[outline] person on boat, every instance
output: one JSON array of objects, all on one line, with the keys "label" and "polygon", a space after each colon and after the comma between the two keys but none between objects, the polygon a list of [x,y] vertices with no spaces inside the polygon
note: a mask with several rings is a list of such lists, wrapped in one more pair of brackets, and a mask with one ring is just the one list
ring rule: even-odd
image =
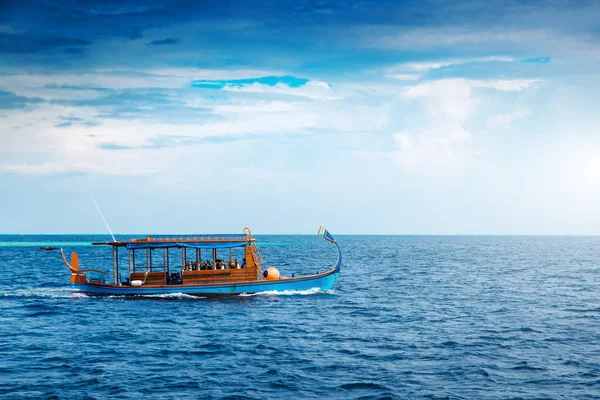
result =
[{"label": "person on boat", "polygon": [[243,258],[242,263],[240,267],[241,268],[245,268],[246,266],[246,258]]}]

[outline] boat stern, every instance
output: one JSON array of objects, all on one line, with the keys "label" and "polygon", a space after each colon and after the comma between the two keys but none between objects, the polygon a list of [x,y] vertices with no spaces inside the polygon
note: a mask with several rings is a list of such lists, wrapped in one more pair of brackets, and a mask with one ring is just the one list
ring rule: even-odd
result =
[{"label": "boat stern", "polygon": [[68,262],[66,258],[63,250],[61,248],[61,253],[63,260],[65,264],[71,271],[70,283],[73,285],[78,284],[83,284],[88,283],[87,278],[85,272],[79,270],[79,266],[78,253],[74,252],[71,253],[71,263]]}]

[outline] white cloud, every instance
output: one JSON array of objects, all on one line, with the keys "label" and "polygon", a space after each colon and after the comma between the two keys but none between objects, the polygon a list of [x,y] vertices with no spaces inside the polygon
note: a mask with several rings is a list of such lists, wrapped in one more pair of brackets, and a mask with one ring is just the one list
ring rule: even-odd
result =
[{"label": "white cloud", "polygon": [[436,61],[432,62],[416,62],[399,64],[392,68],[399,68],[412,70],[422,72],[433,69],[437,69],[449,66],[473,63],[498,62],[512,62],[515,60],[511,57],[501,56],[491,56],[489,57],[471,58]]},{"label": "white cloud", "polygon": [[429,126],[424,130],[415,133],[405,132],[394,133],[393,138],[396,145],[396,150],[393,154],[393,161],[403,169],[407,171],[418,172],[430,175],[446,175],[455,173],[472,161],[473,153],[471,146],[471,134],[464,129],[460,123],[448,123],[435,126]]},{"label": "white cloud", "polygon": [[[253,78],[259,76],[277,75],[277,71],[252,70],[248,69],[230,70],[199,69],[191,68],[170,68],[139,70],[117,69],[98,69],[90,72],[62,74],[22,74],[0,75],[0,86],[3,90],[10,91],[22,96],[37,97],[48,99],[87,99],[99,97],[103,94],[91,88],[103,88],[116,90],[157,88],[168,89],[182,89],[189,88],[193,80],[204,79],[219,79],[223,80]],[[64,85],[73,87],[90,88],[89,90],[64,90],[59,87]],[[313,86],[317,86],[321,83],[317,82]]]},{"label": "white cloud", "polygon": [[[128,74],[126,73],[92,72],[79,74],[23,74],[0,76],[0,85],[8,90],[18,94],[29,95],[35,94],[35,92],[27,92],[28,89],[45,89],[47,85],[55,85],[60,86],[64,85],[114,89],[116,90],[127,89],[154,88],[180,88],[189,85],[190,81],[188,78],[172,76],[160,75]],[[52,94],[56,94],[55,90]],[[38,97],[42,94],[38,93]]]},{"label": "white cloud", "polygon": [[483,88],[488,88],[497,90],[502,91],[521,91],[529,88],[541,82],[540,80],[536,79],[513,79],[511,80],[471,80],[469,81],[472,87]]},{"label": "white cloud", "polygon": [[503,56],[492,56],[488,57],[471,58],[459,59],[453,59],[424,62],[416,62],[402,63],[391,66],[384,69],[386,76],[393,79],[404,80],[416,80],[424,76],[429,71],[443,68],[451,66],[455,66],[473,63],[504,62],[512,62],[515,60],[511,57]]},{"label": "white cloud", "polygon": [[419,79],[421,75],[419,74],[389,74],[388,77],[398,80],[410,81]]},{"label": "white cloud", "polygon": [[[522,90],[538,82],[523,80],[482,81],[461,79],[448,79],[424,82],[406,87],[390,85],[386,82],[350,82],[332,87],[323,81],[313,80],[297,88],[281,84],[272,86],[256,83],[218,91],[219,96],[206,96],[206,91],[189,88],[189,78],[198,78],[199,70],[181,70],[157,70],[152,74],[141,74],[131,82],[124,71],[100,71],[78,75],[21,75],[0,78],[0,87],[20,95],[37,94],[49,100],[60,98],[61,89],[45,88],[48,83],[119,88],[153,86],[175,77],[180,83],[168,83],[177,86],[187,82],[182,89],[167,90],[165,95],[176,99],[189,107],[204,109],[212,114],[204,121],[192,123],[183,119],[173,123],[155,118],[152,110],[118,119],[99,117],[117,107],[109,104],[80,107],[41,103],[29,112],[10,110],[5,113],[0,140],[1,156],[0,169],[4,172],[30,174],[47,174],[79,171],[100,174],[130,175],[151,173],[166,174],[184,157],[198,158],[189,149],[225,149],[237,149],[236,138],[275,136],[313,134],[318,131],[345,134],[357,132],[398,132],[392,136],[395,147],[393,161],[403,169],[417,171],[430,169],[451,170],[452,165],[464,165],[472,153],[471,135],[464,125],[478,108],[479,99],[478,88],[491,88],[499,90]],[[411,117],[418,121],[411,126],[389,128],[390,124],[401,115],[406,119],[404,106],[418,105],[419,111]],[[157,149],[151,147],[159,136],[173,145]],[[84,90],[63,90],[79,96],[91,96],[97,94]],[[74,120],[72,126],[60,128],[66,117]],[[84,126],[84,121],[102,121],[99,126]],[[133,98],[131,107],[143,108],[144,100],[138,105]],[[218,146],[209,144],[219,137],[224,137]],[[206,71],[205,77],[216,78],[211,72]],[[106,145],[122,150],[107,150]],[[412,67],[423,70],[424,66]]]},{"label": "white cloud", "polygon": [[472,93],[471,86],[467,80],[461,79],[445,79],[422,83],[405,88],[402,94],[406,99],[422,99],[429,110],[431,118],[456,121],[460,123],[464,122],[476,105]]},{"label": "white cloud", "polygon": [[298,87],[291,87],[283,83],[279,83],[275,85],[268,85],[255,82],[251,84],[239,86],[225,86],[222,90],[226,91],[248,93],[280,94],[304,97],[317,100],[332,100],[344,98],[344,94],[341,93],[330,87],[327,83],[320,81],[310,81],[303,85]]},{"label": "white cloud", "polygon": [[514,120],[524,119],[532,114],[528,111],[516,111],[512,112],[503,114],[499,114],[492,116],[487,119],[487,123],[490,125],[495,126],[510,125]]},{"label": "white cloud", "polygon": [[[156,68],[154,69],[142,70],[138,72],[150,75],[185,78],[189,80],[224,80],[247,79],[266,76],[282,76],[286,73],[276,70],[242,69],[210,69],[188,68]],[[131,70],[124,70],[125,72],[130,71]],[[106,70],[110,72],[112,70]]]},{"label": "white cloud", "polygon": [[446,47],[469,44],[512,42],[535,42],[546,41],[553,36],[549,30],[545,29],[518,30],[490,29],[480,30],[457,28],[442,29],[434,28],[421,28],[408,31],[389,26],[390,27],[367,28],[363,35],[363,46],[390,49],[402,49]]},{"label": "white cloud", "polygon": [[[389,117],[388,109],[378,104],[372,105],[364,104],[359,97],[349,100],[343,100],[353,91],[334,89],[322,81],[312,81],[300,87],[253,85],[246,91],[221,91],[218,97],[204,95],[202,91],[190,88],[168,92],[168,96],[174,96],[187,106],[210,110],[214,114],[203,123],[186,123],[185,118],[174,123],[155,119],[151,108],[147,113],[131,114],[128,119],[103,118],[117,105],[100,103],[96,106],[64,106],[51,102],[38,103],[31,111],[15,110],[6,111],[0,134],[0,172],[44,175],[77,171],[98,174],[137,175],[151,173],[168,173],[190,151],[185,147],[231,149],[236,147],[235,138],[259,135],[262,139],[266,135],[280,136],[312,133],[316,130],[346,132],[379,128]],[[33,92],[44,88],[50,78],[53,83],[68,82],[67,75],[56,79],[45,76],[23,77],[23,81],[13,87],[18,94],[23,94],[24,81]],[[157,138],[171,142],[172,146],[159,149],[151,148]],[[105,86],[103,80],[93,81],[81,77],[77,84]],[[134,98],[130,106],[140,108],[144,106],[144,99],[138,104]],[[296,98],[283,96],[274,100],[272,94],[294,95]],[[86,121],[102,122],[95,126],[85,126]],[[219,137],[225,138],[217,145],[210,145]],[[48,100],[54,100],[52,91],[47,91]],[[188,156],[195,160],[202,158],[200,154]],[[70,126],[60,126],[72,121]],[[114,150],[105,149],[106,144]],[[3,84],[10,85],[7,79]],[[215,114],[223,118],[214,118]],[[232,151],[229,157],[235,157]]]},{"label": "white cloud", "polygon": [[[392,135],[396,148],[392,157],[395,163],[405,170],[431,175],[455,173],[470,165],[479,151],[473,140],[473,135],[465,127],[476,115],[485,94],[477,89],[491,89],[503,92],[512,91],[522,91],[539,83],[539,80],[477,80],[457,78],[458,79],[445,79],[422,82],[404,88],[400,96],[406,101],[400,105],[404,108],[418,106],[418,110],[422,110],[419,117],[403,130]],[[488,124],[507,124],[516,119],[524,118],[530,114],[526,111],[517,111],[509,114],[493,116],[487,119]]]},{"label": "white cloud", "polygon": [[[538,20],[540,15],[540,9],[535,14],[528,17],[521,12],[518,17],[519,22],[513,25],[499,25],[486,27],[444,28],[424,28],[407,29],[392,25],[381,25],[363,26],[355,32],[357,45],[370,49],[421,51],[430,50],[450,49],[454,52],[479,52],[483,49],[490,50],[497,48],[505,49],[509,48],[521,52],[534,50],[554,57],[581,56],[587,59],[591,57],[600,57],[600,51],[598,47],[596,38],[591,34],[576,33],[570,28],[559,29],[556,21],[568,21],[562,11],[547,22],[546,26],[523,28],[525,26],[531,26],[530,22]],[[591,15],[598,15],[598,9],[588,9],[585,16],[572,17],[571,21],[581,21],[588,18],[588,25],[590,33],[597,22],[591,23]],[[581,11],[587,9],[582,6]]]},{"label": "white cloud", "polygon": [[478,102],[468,81],[461,79],[448,79],[426,82],[405,88],[401,97],[408,103],[402,103],[403,108],[416,104],[424,110],[412,125],[405,130],[391,134],[396,147],[391,157],[393,162],[403,170],[427,175],[440,176],[457,173],[470,163],[473,158],[475,149],[472,145],[472,136],[464,127],[464,123],[468,120],[477,108]]},{"label": "white cloud", "polygon": [[[201,102],[208,106],[212,107],[212,111],[217,114],[225,115],[259,113],[278,113],[292,111],[295,106],[294,102],[260,100],[244,100],[238,101],[234,100],[229,103],[223,104],[216,104],[210,105],[206,102]],[[198,105],[198,103],[188,103],[193,104]]]},{"label": "white cloud", "polygon": [[[443,99],[448,108],[454,108],[458,105],[446,100],[450,98],[459,98],[463,99],[467,98],[473,88],[479,88],[494,89],[500,91],[522,91],[540,83],[542,80],[530,79],[494,80],[478,80],[457,78],[451,79],[443,79],[424,82],[414,85],[405,87],[402,96],[409,98],[417,98],[435,94],[435,99]],[[456,91],[461,91],[461,93],[453,93]]]},{"label": "white cloud", "polygon": [[[182,176],[189,177],[193,170],[209,165],[218,165],[227,159],[228,165],[235,165],[236,143],[191,145],[155,148],[150,147],[153,138],[201,138],[210,134],[194,125],[177,125],[159,124],[137,120],[106,120],[102,125],[89,127],[75,125],[65,128],[56,127],[55,123],[60,121],[61,110],[52,105],[50,108],[41,107],[28,115],[34,122],[20,127],[18,131],[10,131],[11,124],[21,118],[18,114],[7,118],[6,132],[0,135],[0,149],[10,149],[5,152],[0,150],[0,172],[33,175],[47,175],[72,172],[80,172],[103,175],[172,175],[174,166]],[[123,150],[104,149],[103,145],[117,146]],[[40,118],[43,113],[47,117]],[[226,155],[227,150],[232,154]],[[203,170],[203,174],[210,172]]]}]

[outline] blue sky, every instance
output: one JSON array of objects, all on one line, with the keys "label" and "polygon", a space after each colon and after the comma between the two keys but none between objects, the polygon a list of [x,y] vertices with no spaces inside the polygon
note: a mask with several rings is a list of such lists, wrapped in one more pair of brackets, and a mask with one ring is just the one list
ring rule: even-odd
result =
[{"label": "blue sky", "polygon": [[0,3],[0,233],[101,233],[105,229],[88,195],[92,192],[115,232],[231,232],[250,226],[256,233],[314,233],[320,224],[340,233],[425,234],[600,234],[600,3],[591,1],[496,1],[373,1],[227,2],[153,1],[4,1]]}]

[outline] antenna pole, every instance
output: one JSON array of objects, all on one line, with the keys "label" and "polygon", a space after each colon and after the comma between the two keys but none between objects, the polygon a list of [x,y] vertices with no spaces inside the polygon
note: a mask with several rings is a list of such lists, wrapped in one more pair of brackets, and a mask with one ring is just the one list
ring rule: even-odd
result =
[{"label": "antenna pole", "polygon": [[116,240],[109,226],[100,209],[93,196],[90,193],[90,196],[96,207],[110,234],[113,240],[113,242],[116,242]]}]

